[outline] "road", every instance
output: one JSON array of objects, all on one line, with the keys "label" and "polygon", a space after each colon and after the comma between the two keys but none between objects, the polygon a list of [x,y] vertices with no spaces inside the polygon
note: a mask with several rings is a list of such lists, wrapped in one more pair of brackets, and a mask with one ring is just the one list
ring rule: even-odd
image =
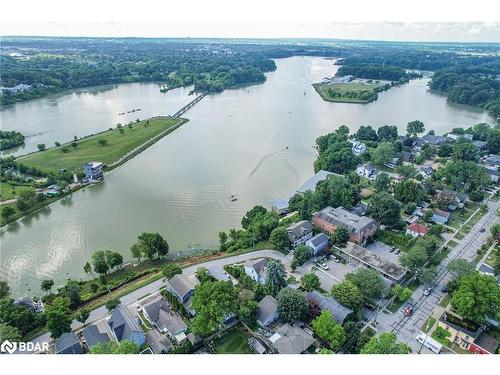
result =
[{"label": "road", "polygon": [[[214,267],[223,267],[226,265],[243,262],[247,260],[266,257],[280,260],[289,271],[290,264],[292,259],[290,255],[287,256],[280,252],[273,250],[260,250],[253,252],[222,258],[212,260],[187,267],[183,269],[183,275],[190,276],[195,274],[197,269],[201,267],[209,268]],[[128,306],[145,296],[156,293],[162,288],[166,286],[166,279],[162,278],[144,286],[120,298],[121,303]],[[91,311],[90,315],[86,322],[87,325],[96,323],[106,318],[110,314],[104,305]],[[50,332],[46,332],[30,341],[36,343],[51,342]],[[83,324],[75,320],[73,320],[71,327],[74,331],[83,327]]]},{"label": "road", "polygon": [[[415,339],[417,335],[421,333],[420,328],[426,320],[432,313],[444,296],[442,289],[451,280],[451,276],[447,270],[447,266],[452,260],[459,259],[465,259],[469,261],[474,261],[478,250],[486,241],[490,234],[489,227],[494,224],[500,222],[500,218],[495,214],[500,207],[500,201],[496,202],[490,201],[487,203],[489,211],[473,226],[471,230],[450,252],[446,258],[437,267],[438,275],[435,281],[434,289],[430,296],[424,296],[425,285],[421,285],[413,294],[411,299],[414,304],[414,311],[412,316],[408,317],[403,316],[402,309],[394,314],[389,314],[382,312],[378,314],[376,327],[379,332],[393,332],[397,334],[399,340],[405,343],[411,347],[414,353],[420,352],[421,346]],[[431,353],[428,349],[423,348],[422,353]],[[480,232],[481,228],[485,228],[485,232]]]}]

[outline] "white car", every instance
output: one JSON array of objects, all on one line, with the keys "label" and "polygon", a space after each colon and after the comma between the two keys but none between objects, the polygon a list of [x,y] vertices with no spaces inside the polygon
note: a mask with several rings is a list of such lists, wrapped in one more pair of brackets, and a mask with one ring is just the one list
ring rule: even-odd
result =
[{"label": "white car", "polygon": [[135,305],[136,311],[141,311],[142,307],[140,303],[136,303]]},{"label": "white car", "polygon": [[318,266],[325,270],[327,270],[330,268],[324,263],[318,263]]},{"label": "white car", "polygon": [[429,296],[431,294],[432,290],[432,289],[433,288],[429,287],[425,289],[423,293],[425,296]]}]

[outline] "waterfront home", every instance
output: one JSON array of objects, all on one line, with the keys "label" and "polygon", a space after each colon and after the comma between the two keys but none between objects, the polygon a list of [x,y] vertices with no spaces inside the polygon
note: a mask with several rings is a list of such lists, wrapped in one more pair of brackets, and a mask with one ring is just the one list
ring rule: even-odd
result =
[{"label": "waterfront home", "polygon": [[326,180],[329,176],[335,175],[339,176],[338,174],[323,170],[320,170],[306,181],[298,188],[297,187],[296,193],[305,193],[306,191],[310,191],[315,192],[317,184],[322,181]]},{"label": "waterfront home", "polygon": [[458,134],[450,133],[445,136],[453,141],[455,141],[461,139],[465,139],[470,141],[473,139],[473,135],[471,134]]},{"label": "waterfront home", "polygon": [[266,295],[258,304],[259,308],[257,315],[257,321],[260,326],[265,327],[274,322],[278,317],[277,301],[274,297],[270,295]]},{"label": "waterfront home", "polygon": [[190,299],[194,292],[195,286],[193,282],[187,277],[183,274],[177,274],[167,281],[167,287],[170,292],[174,294],[180,303],[186,303]]},{"label": "waterfront home", "polygon": [[364,177],[370,179],[374,179],[378,173],[378,170],[370,163],[366,164],[357,166],[356,172],[359,176]]},{"label": "waterfront home", "polygon": [[419,138],[423,143],[424,144],[428,144],[431,146],[437,147],[446,143],[450,143],[454,141],[453,140],[449,138],[442,136],[430,134],[427,134]]},{"label": "waterfront home", "polygon": [[374,269],[375,270],[388,279],[393,282],[401,282],[408,271],[407,269],[399,264],[389,260],[368,249],[348,241],[346,247],[338,249],[349,258],[349,260],[355,264],[361,264],[368,268]]},{"label": "waterfront home", "polygon": [[487,142],[481,141],[473,141],[472,144],[476,147],[478,151],[482,151],[485,147],[486,149]]},{"label": "waterfront home", "polygon": [[55,342],[55,354],[83,354],[83,349],[79,339],[77,335],[73,332],[64,332]]},{"label": "waterfront home", "polygon": [[288,201],[287,201],[283,199],[277,199],[273,201],[272,201],[271,209],[279,215],[283,215],[289,213],[289,208]]},{"label": "waterfront home", "polygon": [[143,345],[145,341],[145,336],[138,322],[134,319],[126,306],[120,303],[113,311],[107,323],[114,339],[119,342],[126,340],[134,342],[139,347]]},{"label": "waterfront home", "polygon": [[105,333],[101,332],[96,325],[89,325],[82,330],[81,334],[82,338],[88,349],[92,348],[95,345],[99,343],[105,343],[110,341],[109,336]]},{"label": "waterfront home", "polygon": [[267,274],[267,266],[268,260],[265,258],[254,260],[247,260],[244,265],[244,269],[246,274],[251,277],[254,281],[260,284],[264,284],[266,280]]},{"label": "waterfront home", "polygon": [[500,171],[499,171],[495,169],[485,168],[486,173],[489,175],[491,182],[496,183],[498,183],[500,179]]},{"label": "waterfront home", "polygon": [[104,164],[102,162],[92,161],[93,162],[85,163],[83,166],[85,176],[84,179],[84,183],[91,183],[96,182],[102,180],[103,176],[103,168]]},{"label": "waterfront home", "polygon": [[425,236],[428,232],[429,230],[425,225],[414,222],[409,225],[406,230],[406,234],[408,234],[415,238],[421,236]]},{"label": "waterfront home", "polygon": [[432,220],[436,223],[443,225],[447,223],[450,217],[450,213],[439,209],[435,209],[432,216]]},{"label": "waterfront home", "polygon": [[313,225],[308,221],[305,220],[298,222],[291,225],[287,228],[287,232],[293,248],[306,243],[313,235]]},{"label": "waterfront home", "polygon": [[315,341],[313,337],[307,333],[301,328],[297,326],[293,326],[287,323],[281,326],[269,339],[269,340],[276,351],[280,354],[300,354],[306,351]]},{"label": "waterfront home", "polygon": [[27,297],[20,297],[14,300],[14,305],[19,305],[23,306],[27,308],[34,313],[40,313],[44,312],[44,305],[41,299],[37,299],[35,300],[31,298]]},{"label": "waterfront home", "polygon": [[350,212],[342,207],[333,208],[329,206],[313,215],[313,223],[323,231],[329,234],[333,233],[337,227],[341,227],[347,230],[350,236],[350,241],[358,244],[362,244],[364,243],[375,234],[377,227],[375,220],[365,216],[359,216]]},{"label": "waterfront home", "polygon": [[227,272],[224,271],[222,267],[209,267],[207,270],[208,274],[212,277],[218,281],[230,281],[230,279],[227,273]]},{"label": "waterfront home", "polygon": [[317,255],[323,251],[325,249],[326,249],[329,243],[329,239],[327,235],[323,233],[319,233],[310,239],[306,242],[306,246],[310,248],[311,250],[311,254],[313,255]]},{"label": "waterfront home", "polygon": [[334,319],[337,323],[342,324],[349,318],[353,316],[353,310],[350,309],[341,304],[333,297],[324,295],[315,289],[314,291],[308,293],[307,296],[308,301],[312,301],[313,303],[317,304],[321,311],[327,310],[330,311]]},{"label": "waterfront home", "polygon": [[181,343],[186,337],[185,333],[187,329],[187,326],[179,315],[173,311],[168,303],[160,294],[149,298],[142,302],[143,311],[144,317],[162,333],[167,333],[179,343]]},{"label": "waterfront home", "polygon": [[349,140],[352,144],[352,153],[355,155],[360,155],[364,154],[367,150],[367,148],[365,144],[361,142],[353,140]]}]

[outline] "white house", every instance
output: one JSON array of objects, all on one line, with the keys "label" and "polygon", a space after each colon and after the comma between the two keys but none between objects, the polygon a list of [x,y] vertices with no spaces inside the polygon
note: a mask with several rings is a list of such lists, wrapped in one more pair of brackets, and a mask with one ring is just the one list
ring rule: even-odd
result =
[{"label": "white house", "polygon": [[323,233],[319,233],[306,242],[306,246],[307,246],[311,249],[312,255],[317,255],[327,247],[329,239],[327,235]]},{"label": "white house", "polygon": [[103,178],[103,168],[104,164],[102,162],[92,161],[93,162],[85,163],[83,166],[85,177],[84,176],[84,181],[88,182],[92,182],[97,181]]},{"label": "white house", "polygon": [[293,224],[287,228],[287,232],[293,248],[306,243],[310,239],[312,238],[313,234],[313,225],[308,221],[304,220],[297,223]]},{"label": "white house", "polygon": [[352,153],[355,155],[360,155],[364,154],[367,150],[367,148],[365,144],[361,142],[352,140],[350,141],[352,144]]},{"label": "white house", "polygon": [[265,258],[254,260],[247,260],[244,265],[244,269],[246,274],[252,278],[256,283],[264,284],[266,280],[267,272],[267,259]]},{"label": "white house", "polygon": [[428,233],[429,229],[424,225],[414,222],[408,226],[406,230],[406,234],[408,234],[415,238],[420,236],[424,236]]},{"label": "white house", "polygon": [[378,172],[374,166],[370,163],[363,165],[359,165],[356,170],[356,172],[359,176],[371,179],[375,178]]}]

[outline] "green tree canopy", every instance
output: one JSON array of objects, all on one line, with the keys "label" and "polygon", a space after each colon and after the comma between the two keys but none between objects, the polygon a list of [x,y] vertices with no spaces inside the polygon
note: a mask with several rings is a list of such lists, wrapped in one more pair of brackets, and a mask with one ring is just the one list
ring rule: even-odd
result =
[{"label": "green tree canopy", "polygon": [[381,223],[388,225],[393,225],[400,221],[400,205],[398,201],[392,196],[388,193],[384,191],[377,193],[373,195],[370,201],[369,208],[369,213],[373,218],[377,220]]},{"label": "green tree canopy", "polygon": [[113,341],[103,342],[98,343],[91,348],[90,351],[91,354],[139,354],[140,349],[133,341],[123,340],[125,341],[117,342]]},{"label": "green tree canopy", "polygon": [[278,227],[274,229],[273,229],[270,235],[269,241],[276,247],[276,249],[284,251],[284,250],[288,250],[291,246],[291,242],[288,233],[287,229],[284,227]]},{"label": "green tree canopy", "polygon": [[21,333],[18,328],[11,326],[8,325],[4,323],[0,323],[0,343],[2,343],[7,340],[8,340],[12,342],[17,342],[21,341],[22,336]]},{"label": "green tree canopy", "polygon": [[178,264],[174,263],[169,263],[171,264],[168,264],[162,268],[162,273],[165,278],[170,279],[175,275],[177,274],[181,274],[182,272],[182,270]]},{"label": "green tree canopy", "polygon": [[305,318],[308,311],[308,303],[306,298],[303,293],[298,290],[289,288],[283,288],[279,293],[277,298],[278,304],[278,313],[280,318],[285,321],[291,323],[298,320],[302,320]]},{"label": "green tree canopy", "polygon": [[381,276],[375,271],[370,269],[364,268],[359,268],[355,271],[347,274],[345,279],[355,285],[361,293],[365,299],[371,300],[372,299],[377,299],[381,296],[384,289],[384,283]]},{"label": "green tree canopy", "polygon": [[372,337],[368,343],[361,349],[361,354],[407,354],[411,353],[411,348],[405,344],[397,341],[397,336],[393,333],[382,333],[382,334]]},{"label": "green tree canopy", "polygon": [[72,319],[71,312],[68,299],[60,297],[56,297],[50,305],[46,306],[45,312],[47,321],[47,328],[51,333],[51,338],[56,338],[60,337],[64,333],[71,332],[71,327]]},{"label": "green tree canopy", "polygon": [[307,291],[311,291],[316,290],[320,288],[320,281],[318,276],[313,273],[305,273],[301,278],[301,284],[303,288]]},{"label": "green tree canopy", "polygon": [[407,123],[407,134],[411,136],[415,137],[419,134],[424,132],[425,131],[425,127],[423,122],[418,120],[414,120]]},{"label": "green tree canopy", "polygon": [[337,284],[334,284],[331,292],[333,297],[340,303],[345,306],[350,308],[355,311],[359,310],[363,303],[363,297],[359,289],[355,284],[348,280],[345,280]]},{"label": "green tree canopy", "polygon": [[286,276],[286,272],[284,267],[282,263],[278,260],[270,259],[267,264],[267,276],[265,282],[266,287],[270,294],[275,295],[279,292],[279,290],[287,285],[285,278]]},{"label": "green tree canopy", "polygon": [[336,322],[333,317],[331,312],[328,310],[323,310],[321,314],[312,321],[312,326],[315,333],[329,344],[331,348],[336,348],[340,347],[346,336],[344,330],[341,325]]},{"label": "green tree canopy", "polygon": [[395,151],[394,146],[392,142],[381,142],[376,149],[371,152],[371,159],[373,163],[379,166],[383,166],[391,160],[395,155]]}]

